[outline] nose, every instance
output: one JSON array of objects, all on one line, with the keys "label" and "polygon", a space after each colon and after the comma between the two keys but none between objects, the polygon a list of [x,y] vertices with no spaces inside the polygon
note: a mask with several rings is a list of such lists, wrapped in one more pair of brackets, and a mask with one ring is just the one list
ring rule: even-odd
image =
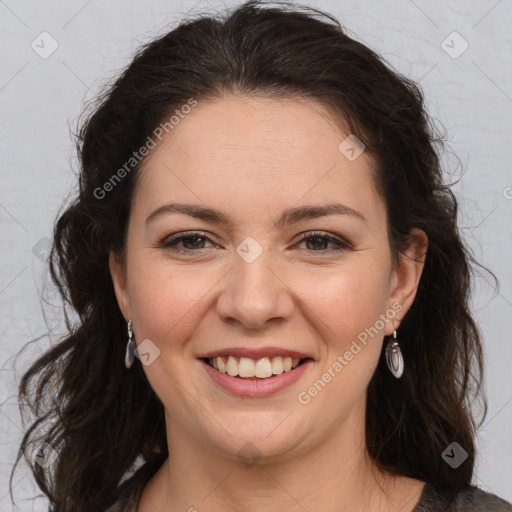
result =
[{"label": "nose", "polygon": [[236,256],[233,270],[226,277],[227,281],[224,289],[217,300],[217,313],[223,321],[231,324],[238,323],[251,330],[264,330],[268,325],[291,317],[294,310],[293,294],[290,285],[283,274],[276,265],[272,265],[271,258],[267,253],[263,252],[255,261],[249,263],[242,258]]}]

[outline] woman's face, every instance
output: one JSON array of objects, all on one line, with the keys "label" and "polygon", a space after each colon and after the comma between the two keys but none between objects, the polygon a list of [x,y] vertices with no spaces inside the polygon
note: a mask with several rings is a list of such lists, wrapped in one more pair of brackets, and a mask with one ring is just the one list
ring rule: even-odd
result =
[{"label": "woman's face", "polygon": [[[345,434],[364,431],[365,391],[378,363],[384,334],[392,334],[412,302],[421,272],[421,263],[407,260],[394,267],[388,242],[385,205],[376,190],[368,155],[338,130],[321,104],[303,100],[281,100],[229,97],[219,100],[200,103],[163,138],[141,169],[129,219],[126,266],[110,261],[118,302],[126,319],[132,319],[135,337],[146,376],[165,407],[168,435],[174,440],[192,440],[203,450],[233,456],[248,455],[287,457],[334,437],[343,424]],[[416,230],[414,251],[425,248],[424,234]],[[171,209],[175,203],[197,210],[197,216]],[[333,203],[330,215],[314,215],[315,209]],[[204,358],[220,355],[227,369],[215,357],[216,370]],[[292,365],[304,359],[296,368],[285,372],[290,356]],[[240,377],[235,374],[251,375],[255,371],[261,377]],[[187,239],[171,240],[186,233]]]}]

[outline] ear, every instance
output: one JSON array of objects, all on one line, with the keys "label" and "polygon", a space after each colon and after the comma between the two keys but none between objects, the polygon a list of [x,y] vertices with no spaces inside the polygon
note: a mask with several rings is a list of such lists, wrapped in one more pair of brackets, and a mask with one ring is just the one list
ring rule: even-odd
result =
[{"label": "ear", "polygon": [[398,263],[392,272],[389,302],[390,307],[398,302],[401,306],[400,312],[396,320],[386,325],[385,334],[390,336],[398,327],[399,323],[411,306],[415,298],[418,286],[423,270],[428,248],[428,238],[424,231],[418,228],[413,228],[409,235],[409,247],[404,254],[400,254]]},{"label": "ear", "polygon": [[119,307],[126,321],[128,321],[131,317],[131,309],[127,284],[127,278],[125,265],[123,261],[121,261],[120,256],[111,251],[109,255],[109,267],[114,287],[115,293]]}]

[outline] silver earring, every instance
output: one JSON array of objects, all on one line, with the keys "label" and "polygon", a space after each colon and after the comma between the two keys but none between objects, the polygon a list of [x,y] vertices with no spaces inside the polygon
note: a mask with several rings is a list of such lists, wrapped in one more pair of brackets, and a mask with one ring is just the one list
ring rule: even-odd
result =
[{"label": "silver earring", "polygon": [[393,333],[393,340],[390,340],[386,348],[386,359],[388,367],[392,374],[398,379],[402,376],[404,369],[404,360],[400,348],[399,344],[396,338],[396,329]]},{"label": "silver earring", "polygon": [[128,323],[128,341],[126,346],[125,357],[125,365],[128,370],[133,364],[134,360],[134,356],[135,344],[133,338],[133,334],[131,328],[132,323],[131,318]]}]

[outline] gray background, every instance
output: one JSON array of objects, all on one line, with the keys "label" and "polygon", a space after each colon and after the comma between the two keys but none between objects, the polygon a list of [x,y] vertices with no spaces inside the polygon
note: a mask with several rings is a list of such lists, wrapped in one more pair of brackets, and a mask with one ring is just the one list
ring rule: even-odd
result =
[{"label": "gray background", "polygon": [[[172,27],[188,11],[224,7],[223,2],[116,1],[82,0],[62,2],[0,0],[0,110],[0,220],[1,234],[0,257],[0,511],[14,510],[6,486],[21,435],[20,420],[17,410],[15,383],[28,364],[50,343],[45,338],[31,345],[16,362],[14,356],[27,341],[46,333],[43,313],[58,332],[62,332],[59,304],[50,285],[43,296],[55,305],[40,305],[45,281],[45,252],[55,216],[65,197],[75,184],[76,161],[69,131],[88,100],[93,98],[105,80],[112,77],[127,64],[136,47]],[[510,0],[469,1],[353,0],[341,2],[315,0],[308,3],[332,13],[349,29],[349,34],[379,51],[397,70],[421,83],[426,95],[429,112],[446,128],[449,150],[444,159],[449,182],[458,179],[464,169],[462,180],[454,187],[461,203],[461,229],[479,261],[490,268],[501,281],[500,293],[494,294],[489,276],[483,273],[476,279],[473,306],[484,335],[486,360],[486,387],[489,399],[489,413],[478,438],[479,455],[474,483],[512,502],[512,441],[509,428],[512,423],[511,347],[509,321],[512,314],[512,272],[510,266],[512,230],[512,189],[510,123],[512,108],[511,58],[512,50],[512,5]],[[38,492],[26,467],[21,463],[14,476],[17,511],[45,511],[45,499],[27,500]],[[44,55],[57,42],[59,47],[50,56]]]}]

